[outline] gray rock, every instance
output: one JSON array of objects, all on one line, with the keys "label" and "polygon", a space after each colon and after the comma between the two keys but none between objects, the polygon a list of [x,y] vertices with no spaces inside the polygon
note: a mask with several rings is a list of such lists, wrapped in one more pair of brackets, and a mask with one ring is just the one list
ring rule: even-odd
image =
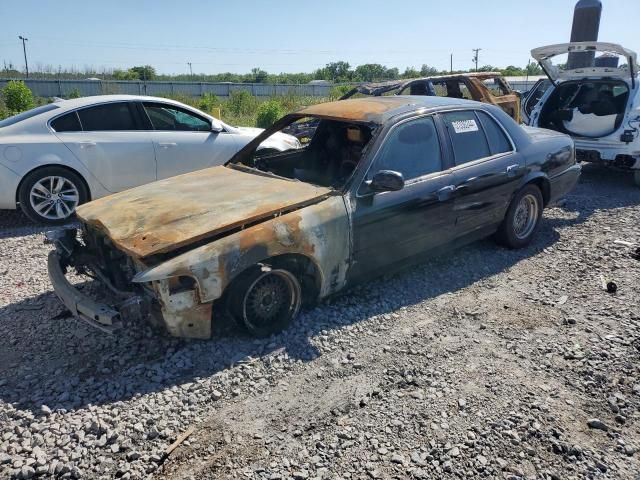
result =
[{"label": "gray rock", "polygon": [[602,421],[596,418],[588,420],[587,424],[589,428],[594,429],[605,431],[608,431],[609,428],[607,424],[606,424]]}]

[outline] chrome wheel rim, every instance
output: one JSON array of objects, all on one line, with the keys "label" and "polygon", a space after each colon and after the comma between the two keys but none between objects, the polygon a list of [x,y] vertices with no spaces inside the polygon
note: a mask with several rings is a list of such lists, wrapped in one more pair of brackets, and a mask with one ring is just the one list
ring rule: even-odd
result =
[{"label": "chrome wheel rim", "polygon": [[282,323],[294,316],[300,308],[301,300],[299,284],[292,274],[284,270],[275,270],[262,273],[248,288],[244,297],[243,306],[244,321],[252,328],[261,329]]},{"label": "chrome wheel rim", "polygon": [[32,186],[29,197],[31,206],[38,215],[49,220],[62,220],[71,216],[75,210],[79,202],[79,193],[77,188],[69,179],[59,176],[48,176],[39,180]]},{"label": "chrome wheel rim", "polygon": [[513,229],[516,237],[521,240],[525,239],[534,231],[538,218],[539,208],[537,198],[531,194],[527,194],[521,198],[516,208],[513,219]]}]

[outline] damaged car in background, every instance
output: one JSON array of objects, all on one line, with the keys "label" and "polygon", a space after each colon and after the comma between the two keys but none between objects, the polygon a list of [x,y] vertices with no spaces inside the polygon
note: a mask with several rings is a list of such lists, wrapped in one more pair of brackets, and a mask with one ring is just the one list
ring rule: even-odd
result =
[{"label": "damaged car in background", "polygon": [[[286,328],[305,304],[311,304],[358,282],[362,282],[433,253],[493,234],[500,243],[512,248],[525,247],[534,237],[544,208],[571,190],[580,176],[580,166],[576,164],[571,137],[551,131],[519,126],[500,107],[451,98],[415,96],[389,96],[352,99],[315,105],[286,116],[238,152],[226,165],[210,168],[145,185],[80,206],[77,213],[81,228],[53,232],[48,239],[56,245],[48,260],[49,275],[57,295],[73,314],[106,331],[125,328],[147,318],[176,337],[209,338],[214,324],[229,313],[254,336],[266,336]],[[302,149],[265,153],[259,146],[292,124],[312,120],[319,122],[310,140]],[[74,272],[101,283],[105,298],[88,295],[66,275]]]},{"label": "damaged car in background", "polygon": [[[407,95],[430,96],[438,96],[450,98],[473,100],[498,106],[502,109],[517,122],[520,123],[521,119],[520,97],[511,87],[500,72],[475,72],[409,79],[396,80],[377,83],[366,83],[356,86],[341,97],[339,100],[375,96]],[[284,132],[295,136],[303,142],[307,141],[318,123],[317,120],[304,123],[299,123],[289,126]]]},{"label": "damaged car in background", "polygon": [[[636,53],[617,44],[601,42],[575,42],[535,48],[531,53],[547,74],[552,84],[537,103],[530,114],[530,125],[554,130],[571,135],[575,141],[578,160],[616,167],[632,171],[636,184],[640,186],[640,92],[637,58]],[[570,55],[587,55],[587,62],[573,64],[569,62]]]}]

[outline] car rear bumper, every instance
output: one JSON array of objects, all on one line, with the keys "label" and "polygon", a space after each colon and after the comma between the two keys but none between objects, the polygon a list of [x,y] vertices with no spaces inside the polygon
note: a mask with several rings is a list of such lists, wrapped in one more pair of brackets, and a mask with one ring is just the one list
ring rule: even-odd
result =
[{"label": "car rear bumper", "polygon": [[16,194],[20,181],[20,177],[10,169],[0,163],[0,209],[16,209],[17,205],[16,200]]},{"label": "car rear bumper", "polygon": [[550,196],[549,203],[552,203],[561,198],[574,189],[581,175],[582,168],[580,164],[575,164],[550,179]]}]

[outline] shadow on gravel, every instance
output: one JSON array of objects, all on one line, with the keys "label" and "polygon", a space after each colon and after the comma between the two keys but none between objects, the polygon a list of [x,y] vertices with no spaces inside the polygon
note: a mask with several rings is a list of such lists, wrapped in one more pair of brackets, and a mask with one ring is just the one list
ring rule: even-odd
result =
[{"label": "shadow on gravel", "polygon": [[266,363],[278,362],[274,357],[264,358],[274,351],[285,352],[288,358],[308,362],[321,355],[314,343],[329,330],[349,327],[373,316],[386,315],[402,307],[412,305],[460,289],[509,269],[521,260],[532,257],[558,242],[561,236],[556,229],[580,224],[596,210],[617,208],[640,203],[640,191],[615,179],[587,171],[583,182],[569,198],[564,208],[571,218],[563,219],[554,213],[545,218],[532,245],[522,250],[509,250],[497,247],[491,240],[477,242],[389,277],[379,279],[360,286],[302,313],[294,325],[285,332],[267,339],[252,339],[233,328],[221,331],[210,341],[193,341],[156,336],[144,329],[110,336],[93,329],[77,319],[57,318],[63,310],[54,293],[46,293],[0,309],[0,399],[39,414],[42,404],[54,409],[72,410],[89,405],[112,404],[150,393],[169,390],[199,379],[218,375],[225,389],[237,388],[225,378],[230,367],[263,359]]},{"label": "shadow on gravel", "polygon": [[[39,225],[30,220],[19,210],[0,210],[0,239],[22,237],[36,234],[64,227]],[[65,225],[73,225],[75,221],[70,221]]]}]

